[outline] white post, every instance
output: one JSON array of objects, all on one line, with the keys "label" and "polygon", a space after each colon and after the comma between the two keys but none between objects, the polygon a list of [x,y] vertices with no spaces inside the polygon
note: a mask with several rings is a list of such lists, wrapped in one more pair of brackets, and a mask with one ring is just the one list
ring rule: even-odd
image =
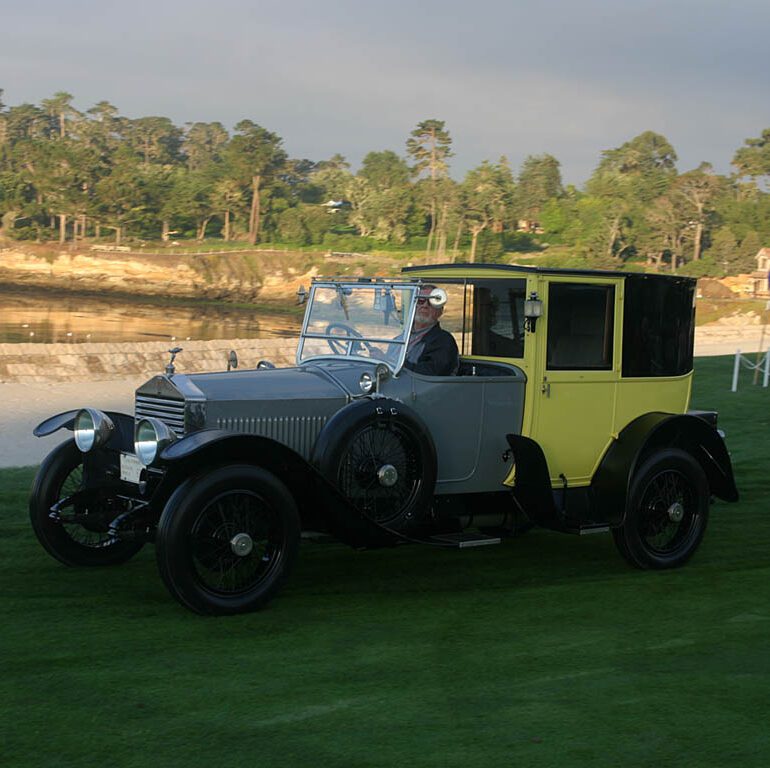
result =
[{"label": "white post", "polygon": [[770,348],[766,351],[765,356],[764,372],[763,381],[763,387],[766,388],[768,387],[768,381],[770,377]]},{"label": "white post", "polygon": [[732,387],[731,391],[736,393],[738,384],[738,377],[740,365],[740,349],[736,350],[732,383]]}]

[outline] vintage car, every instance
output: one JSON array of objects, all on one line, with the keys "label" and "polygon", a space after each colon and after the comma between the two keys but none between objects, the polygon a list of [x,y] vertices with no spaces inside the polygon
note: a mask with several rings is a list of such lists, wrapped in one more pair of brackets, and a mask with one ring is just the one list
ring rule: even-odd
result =
[{"label": "vintage car", "polygon": [[[154,542],[160,574],[173,597],[195,612],[219,614],[241,613],[262,607],[279,591],[295,561],[303,531],[327,534],[358,548],[413,542],[457,548],[496,543],[532,524],[576,535],[610,530],[622,556],[637,568],[671,568],[688,561],[705,533],[711,497],[738,500],[731,464],[714,412],[688,412],[693,372],[694,280],[673,276],[473,264],[404,268],[401,279],[316,279],[310,287],[294,368],[276,368],[263,360],[255,369],[184,375],[175,373],[173,356],[165,371],[136,389],[134,416],[85,408],[52,416],[34,430],[39,437],[66,427],[75,434],[46,457],[36,476],[30,502],[32,526],[44,549],[66,565],[110,565],[128,560],[147,542]],[[434,307],[444,307],[442,326],[454,335],[461,355],[456,375],[428,376],[404,366],[420,290]]]}]

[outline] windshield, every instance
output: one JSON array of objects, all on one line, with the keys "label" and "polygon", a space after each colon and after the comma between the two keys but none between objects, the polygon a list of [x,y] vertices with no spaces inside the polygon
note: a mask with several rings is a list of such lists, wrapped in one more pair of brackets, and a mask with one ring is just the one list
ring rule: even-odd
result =
[{"label": "windshield", "polygon": [[408,285],[329,283],[315,283],[311,290],[309,303],[297,354],[297,363],[318,357],[355,357],[385,362],[395,371],[403,363],[416,286]]}]

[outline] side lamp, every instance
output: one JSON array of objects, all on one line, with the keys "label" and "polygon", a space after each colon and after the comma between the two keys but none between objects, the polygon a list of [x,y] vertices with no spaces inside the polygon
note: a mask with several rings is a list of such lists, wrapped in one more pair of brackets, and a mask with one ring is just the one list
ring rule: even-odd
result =
[{"label": "side lamp", "polygon": [[537,293],[533,291],[530,294],[529,298],[525,300],[524,310],[525,322],[524,326],[526,331],[535,333],[537,319],[543,315],[543,302],[538,298]]}]

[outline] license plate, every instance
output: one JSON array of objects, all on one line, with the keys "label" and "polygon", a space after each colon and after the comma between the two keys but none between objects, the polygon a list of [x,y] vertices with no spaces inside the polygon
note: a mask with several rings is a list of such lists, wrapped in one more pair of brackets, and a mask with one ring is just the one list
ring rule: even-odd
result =
[{"label": "license plate", "polygon": [[120,474],[121,480],[132,483],[139,484],[141,471],[145,468],[134,454],[120,453]]}]

